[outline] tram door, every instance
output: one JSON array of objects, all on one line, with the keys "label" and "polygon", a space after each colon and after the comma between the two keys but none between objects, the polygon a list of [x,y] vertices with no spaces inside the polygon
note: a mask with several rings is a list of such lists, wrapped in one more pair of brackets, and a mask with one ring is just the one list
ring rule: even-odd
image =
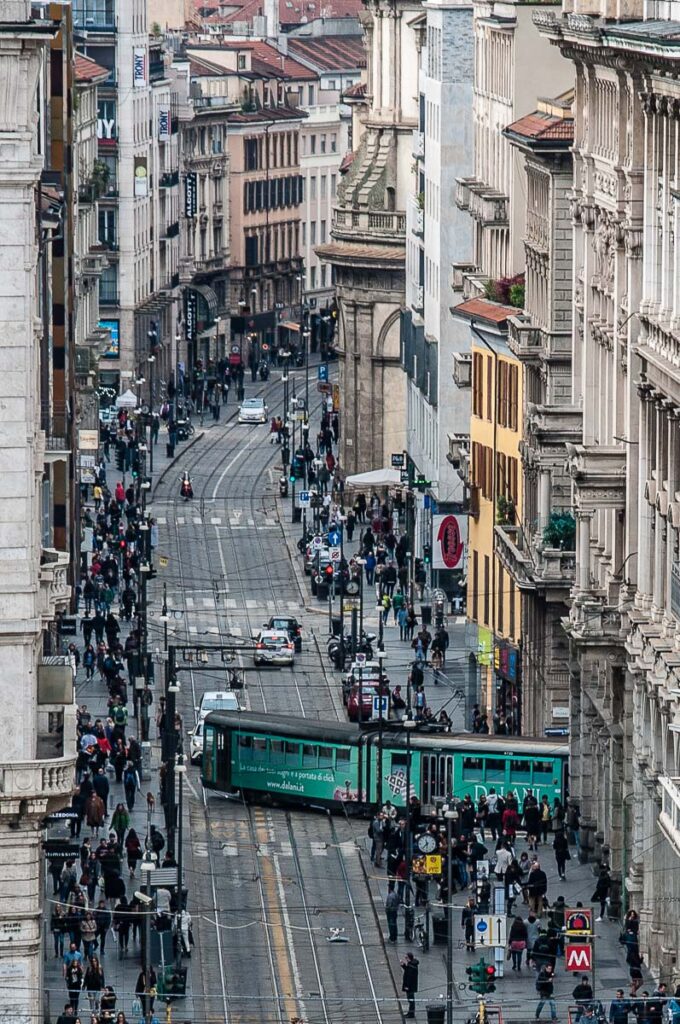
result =
[{"label": "tram door", "polygon": [[453,754],[423,754],[421,762],[421,803],[426,804],[433,804],[438,800],[445,800],[453,791]]}]

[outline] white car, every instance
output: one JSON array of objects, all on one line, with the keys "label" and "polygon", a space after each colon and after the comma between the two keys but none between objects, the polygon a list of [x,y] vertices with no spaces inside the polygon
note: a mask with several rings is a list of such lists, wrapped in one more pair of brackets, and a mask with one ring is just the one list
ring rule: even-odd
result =
[{"label": "white car", "polygon": [[216,711],[240,711],[240,706],[238,700],[233,691],[206,691],[202,696],[200,704],[195,709],[198,716],[198,724],[201,724],[209,712]]},{"label": "white car", "polygon": [[239,408],[238,423],[266,423],[268,420],[268,408],[262,398],[250,398],[244,400]]},{"label": "white car", "polygon": [[189,731],[190,741],[190,759],[192,764],[200,762],[202,758],[203,748],[203,721],[199,721],[193,730]]},{"label": "white car", "polygon": [[256,644],[254,655],[254,662],[256,666],[266,663],[275,664],[290,665],[294,664],[294,644],[287,632],[274,630],[264,630],[255,636]]}]

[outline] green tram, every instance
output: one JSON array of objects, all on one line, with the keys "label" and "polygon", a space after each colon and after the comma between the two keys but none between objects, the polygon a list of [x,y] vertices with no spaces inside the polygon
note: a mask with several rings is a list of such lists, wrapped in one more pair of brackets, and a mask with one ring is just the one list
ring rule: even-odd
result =
[{"label": "green tram", "polygon": [[[201,781],[206,788],[271,803],[294,803],[363,812],[376,802],[379,734],[377,729],[359,729],[354,725],[246,712],[211,712],[205,720]],[[411,756],[410,777],[411,794],[418,795],[424,807],[469,793],[475,801],[493,787],[498,792],[514,791],[521,803],[529,788],[538,796],[565,799],[568,785],[568,749],[566,740],[437,733],[414,729],[410,737]],[[383,798],[404,807],[407,781],[407,739],[405,730],[393,725],[383,731],[382,756]]]}]

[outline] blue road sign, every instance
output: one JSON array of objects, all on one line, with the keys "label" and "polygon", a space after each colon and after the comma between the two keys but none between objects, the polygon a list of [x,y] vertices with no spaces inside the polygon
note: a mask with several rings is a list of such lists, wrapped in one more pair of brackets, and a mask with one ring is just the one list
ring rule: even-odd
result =
[{"label": "blue road sign", "polygon": [[333,530],[328,533],[328,542],[329,546],[334,547],[340,546],[341,542],[341,534],[339,530]]},{"label": "blue road sign", "polygon": [[328,382],[328,363],[322,363],[317,367],[318,373],[318,381],[326,383]]}]

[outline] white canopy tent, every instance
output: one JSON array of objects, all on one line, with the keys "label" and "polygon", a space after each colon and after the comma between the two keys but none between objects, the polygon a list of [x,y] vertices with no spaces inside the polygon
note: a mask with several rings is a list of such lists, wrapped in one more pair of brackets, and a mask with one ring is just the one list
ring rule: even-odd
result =
[{"label": "white canopy tent", "polygon": [[138,402],[138,398],[129,388],[127,391],[117,397],[115,404],[117,409],[133,409],[137,407]]},{"label": "white canopy tent", "polygon": [[345,487],[364,488],[379,488],[397,485],[401,484],[401,475],[400,470],[387,467],[384,468],[349,476],[345,480]]}]

